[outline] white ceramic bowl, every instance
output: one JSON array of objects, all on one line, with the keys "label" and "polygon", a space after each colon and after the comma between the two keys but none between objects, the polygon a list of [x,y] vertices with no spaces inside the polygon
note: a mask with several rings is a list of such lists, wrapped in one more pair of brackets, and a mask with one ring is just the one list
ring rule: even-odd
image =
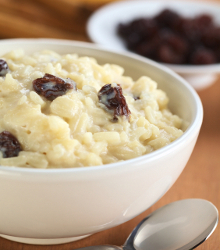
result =
[{"label": "white ceramic bowl", "polygon": [[92,44],[61,40],[22,39],[0,40],[0,55],[16,48],[23,48],[29,53],[45,49],[50,49],[60,53],[74,53],[95,57],[99,63],[109,62],[121,65],[125,68],[125,73],[136,79],[142,75],[148,75],[158,83],[159,87],[167,93],[170,99],[170,110],[182,117],[185,121],[189,122],[189,126],[182,136],[167,146],[149,154],[123,162],[100,166],[70,169],[30,169],[0,166],[0,232],[1,236],[17,241],[36,244],[54,244],[72,241],[105,229],[113,227],[131,219],[148,208],[164,195],[176,180],[184,168],[192,152],[202,123],[203,111],[200,99],[192,87],[186,83],[183,79],[169,69],[148,59],[128,53],[116,53],[99,48]]},{"label": "white ceramic bowl", "polygon": [[[89,20],[87,26],[87,32],[91,40],[96,43],[100,44],[118,51],[122,51],[127,50],[120,37],[116,34],[116,29],[119,23],[126,23],[137,18],[144,17],[153,17],[164,9],[167,8],[171,9],[186,17],[193,17],[203,13],[207,13],[213,16],[216,23],[220,26],[220,4],[212,2],[190,1],[185,0],[173,1],[158,0],[150,1],[136,0],[134,1],[121,1],[109,4],[101,8],[92,15]],[[182,76],[197,90],[207,87],[214,82],[220,72],[220,63],[216,64],[196,66],[192,65],[175,65],[167,64],[167,66]]]}]

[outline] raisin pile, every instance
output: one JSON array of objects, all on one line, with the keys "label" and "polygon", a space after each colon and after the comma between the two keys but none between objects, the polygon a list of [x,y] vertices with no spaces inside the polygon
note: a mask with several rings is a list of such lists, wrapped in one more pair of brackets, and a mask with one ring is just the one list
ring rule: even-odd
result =
[{"label": "raisin pile", "polygon": [[113,110],[114,112],[113,121],[115,122],[119,121],[118,120],[117,116],[121,116],[124,115],[128,118],[131,113],[126,102],[126,100],[124,96],[123,95],[121,86],[118,84],[114,87],[111,86],[111,84],[107,84],[103,86],[98,93],[98,97],[100,102],[106,106],[109,110]]},{"label": "raisin pile", "polygon": [[19,142],[11,133],[7,131],[4,131],[0,133],[0,151],[2,152],[3,156],[3,158],[6,158],[18,156],[19,152],[22,150],[21,146]]},{"label": "raisin pile", "polygon": [[186,18],[181,16],[177,13],[169,9],[165,9],[153,18],[142,18],[136,19],[126,24],[119,24],[117,28],[117,33],[123,40],[128,49],[143,56],[147,57],[159,62],[173,64],[190,64],[197,65],[219,63],[220,61],[220,27],[215,24],[213,18],[207,14],[202,14],[194,18]]},{"label": "raisin pile", "polygon": [[0,76],[5,76],[9,71],[8,65],[6,61],[2,59],[0,59]]},{"label": "raisin pile", "polygon": [[72,80],[68,78],[64,80],[60,78],[53,75],[49,74],[46,73],[42,78],[38,78],[33,81],[33,87],[36,92],[40,95],[46,98],[47,100],[52,101],[56,98],[65,94],[66,94],[67,90],[71,89],[75,89],[76,91],[76,83]]}]

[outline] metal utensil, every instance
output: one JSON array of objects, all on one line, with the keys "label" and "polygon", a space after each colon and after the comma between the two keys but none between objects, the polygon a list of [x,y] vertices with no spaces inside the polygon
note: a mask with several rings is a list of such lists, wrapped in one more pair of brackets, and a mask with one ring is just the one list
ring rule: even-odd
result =
[{"label": "metal utensil", "polygon": [[153,212],[139,223],[132,232],[122,247],[112,246],[108,245],[92,246],[79,249],[84,250],[190,250],[195,248],[204,242],[214,231],[218,223],[218,210],[211,202],[200,199],[185,199],[187,200],[182,200],[171,203],[160,208]]}]

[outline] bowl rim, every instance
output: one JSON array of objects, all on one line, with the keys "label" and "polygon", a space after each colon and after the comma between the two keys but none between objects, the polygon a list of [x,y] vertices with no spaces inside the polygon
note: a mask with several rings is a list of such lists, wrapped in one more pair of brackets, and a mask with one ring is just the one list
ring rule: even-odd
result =
[{"label": "bowl rim", "polygon": [[[91,27],[93,23],[93,22],[100,13],[104,13],[113,8],[117,7],[122,6],[127,3],[132,5],[133,4],[142,3],[149,4],[163,3],[161,4],[169,5],[168,8],[173,3],[180,5],[183,4],[201,5],[206,6],[211,6],[219,9],[220,11],[220,3],[212,0],[211,1],[205,0],[200,1],[194,0],[181,0],[177,1],[173,0],[156,0],[152,3],[150,1],[136,0],[123,0],[116,2],[112,2],[101,7],[94,12],[89,18],[86,25],[87,35],[89,36],[90,40],[107,48],[110,48],[109,45],[101,44],[98,41],[94,36],[91,31]],[[170,68],[176,72],[182,74],[199,74],[216,73],[220,73],[220,63],[201,65],[197,65],[175,64],[170,64],[158,62]],[[124,47],[125,48],[121,50],[129,51],[131,53],[137,54],[134,52],[132,52],[128,50]],[[118,47],[115,51],[119,51]]]},{"label": "bowl rim", "polygon": [[45,175],[50,174],[60,175],[61,173],[66,174],[84,172],[82,173],[89,172],[104,171],[115,168],[118,170],[121,168],[128,168],[127,164],[133,163],[137,164],[143,160],[149,162],[153,161],[158,158],[166,155],[177,147],[183,145],[187,140],[191,140],[200,130],[203,118],[203,108],[202,103],[197,93],[191,85],[185,80],[175,72],[165,66],[154,61],[135,54],[127,51],[119,52],[109,49],[87,42],[85,42],[61,39],[29,38],[22,39],[18,38],[14,39],[4,39],[0,40],[0,47],[4,43],[24,43],[33,44],[37,43],[44,44],[52,44],[60,46],[63,45],[63,46],[67,45],[75,47],[79,47],[111,53],[130,58],[140,61],[144,63],[150,64],[166,72],[176,78],[187,90],[190,93],[194,100],[196,110],[195,114],[196,114],[191,123],[184,133],[178,138],[174,141],[164,147],[150,153],[134,158],[120,162],[113,163],[109,164],[105,164],[97,166],[91,166],[72,168],[51,168],[47,169],[35,168],[27,168],[12,166],[0,166],[0,173],[11,173],[26,174]]}]

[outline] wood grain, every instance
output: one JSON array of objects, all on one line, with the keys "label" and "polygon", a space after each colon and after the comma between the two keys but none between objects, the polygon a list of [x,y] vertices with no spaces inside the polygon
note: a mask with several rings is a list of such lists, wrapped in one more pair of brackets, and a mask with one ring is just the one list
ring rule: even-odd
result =
[{"label": "wood grain", "polygon": [[[122,245],[131,231],[141,219],[154,210],[170,202],[182,199],[193,198],[202,198],[211,201],[220,211],[220,78],[212,86],[204,90],[198,92],[201,98],[204,109],[204,120],[198,140],[192,155],[186,167],[180,177],[169,191],[158,202],[145,212],[128,222],[116,227],[93,235],[80,241],[60,245],[48,246],[27,245],[10,241],[0,237],[0,250],[68,250],[91,245],[105,244]],[[0,38],[33,37],[49,37],[89,41],[86,32],[86,22],[88,18],[94,10],[103,4],[111,0],[76,0],[38,0],[34,1],[22,0],[0,0]],[[214,233],[207,241],[197,248],[199,250],[220,250],[220,226],[218,226]]]}]

